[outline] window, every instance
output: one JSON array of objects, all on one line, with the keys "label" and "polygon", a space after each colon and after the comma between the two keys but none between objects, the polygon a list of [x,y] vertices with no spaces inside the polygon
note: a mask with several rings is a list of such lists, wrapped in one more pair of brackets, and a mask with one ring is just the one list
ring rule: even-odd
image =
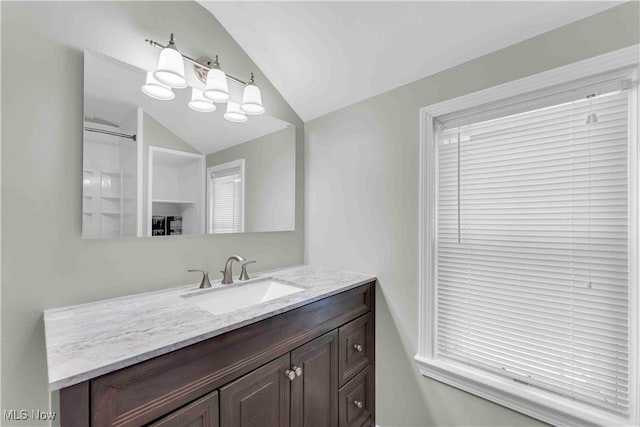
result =
[{"label": "window", "polygon": [[423,292],[421,349],[416,359],[422,373],[555,424],[632,424],[638,420],[637,344],[638,324],[637,243],[637,160],[637,99],[634,67],[624,68],[477,106],[470,106],[427,117],[427,157],[424,186]]},{"label": "window", "polygon": [[244,159],[240,159],[235,161],[207,168],[208,204],[208,233],[235,233],[244,231]]}]

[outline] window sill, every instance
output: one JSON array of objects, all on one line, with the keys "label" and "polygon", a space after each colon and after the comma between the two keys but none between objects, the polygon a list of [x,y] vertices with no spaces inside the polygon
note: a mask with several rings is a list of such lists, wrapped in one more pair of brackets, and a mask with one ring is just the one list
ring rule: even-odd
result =
[{"label": "window sill", "polygon": [[475,369],[464,364],[416,355],[415,360],[419,370],[423,375],[473,394],[485,399],[553,425],[582,427],[587,426],[632,426],[632,421],[594,408],[590,406],[522,385],[501,377]]}]

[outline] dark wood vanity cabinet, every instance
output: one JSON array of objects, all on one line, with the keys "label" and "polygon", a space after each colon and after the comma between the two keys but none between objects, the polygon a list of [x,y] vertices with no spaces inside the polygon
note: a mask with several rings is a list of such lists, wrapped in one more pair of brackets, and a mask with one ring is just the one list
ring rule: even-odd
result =
[{"label": "dark wood vanity cabinet", "polygon": [[218,408],[219,400],[218,391],[209,394],[173,412],[150,424],[149,427],[219,427],[219,412]]},{"label": "dark wood vanity cabinet", "polygon": [[221,388],[220,393],[221,408],[220,415],[220,421],[222,426],[257,427],[262,425],[284,427],[289,426],[290,392],[289,380],[285,373],[290,367],[290,356],[286,354]]},{"label": "dark wood vanity cabinet", "polygon": [[61,390],[61,427],[110,426],[199,427],[299,427],[358,427],[374,425],[375,403],[374,282],[311,303],[201,342]]},{"label": "dark wood vanity cabinet", "polygon": [[321,426],[332,427],[337,426],[337,332],[333,331],[257,369],[220,389],[220,415],[221,425],[242,427],[257,426]]},{"label": "dark wood vanity cabinet", "polygon": [[291,382],[291,426],[321,426],[332,427],[337,426],[338,412],[337,404],[338,376],[338,346],[337,331],[334,330],[293,351],[291,355],[292,366],[301,369],[301,375]]}]

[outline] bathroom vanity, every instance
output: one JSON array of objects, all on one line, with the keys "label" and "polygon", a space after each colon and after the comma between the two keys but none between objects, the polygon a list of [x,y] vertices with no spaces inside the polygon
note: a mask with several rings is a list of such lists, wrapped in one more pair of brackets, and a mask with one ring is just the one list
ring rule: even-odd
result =
[{"label": "bathroom vanity", "polygon": [[[45,320],[50,389],[60,389],[61,426],[280,426],[373,426],[375,414],[375,329],[374,277],[362,274],[304,266],[265,273],[248,282],[199,290],[196,285],[46,311]],[[211,298],[231,287],[251,286],[259,281],[289,284],[299,291],[222,313],[209,312],[206,305],[194,304],[193,298]]]}]

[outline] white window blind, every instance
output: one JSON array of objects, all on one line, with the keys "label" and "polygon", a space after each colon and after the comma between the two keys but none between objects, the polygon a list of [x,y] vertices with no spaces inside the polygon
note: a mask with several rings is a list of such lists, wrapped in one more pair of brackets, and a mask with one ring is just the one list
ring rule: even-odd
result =
[{"label": "white window blind", "polygon": [[629,412],[629,303],[628,91],[619,91],[567,101],[566,96],[545,98],[546,107],[540,108],[540,99],[527,111],[519,106],[518,113],[471,123],[439,123],[437,134],[436,309],[435,357],[454,360],[513,380],[517,384],[544,390],[621,415]]},{"label": "white window blind", "polygon": [[210,210],[209,221],[209,232],[216,233],[229,233],[242,232],[244,227],[243,224],[243,163],[234,163],[227,166],[223,165],[220,167],[212,168],[209,172],[209,206]]}]

